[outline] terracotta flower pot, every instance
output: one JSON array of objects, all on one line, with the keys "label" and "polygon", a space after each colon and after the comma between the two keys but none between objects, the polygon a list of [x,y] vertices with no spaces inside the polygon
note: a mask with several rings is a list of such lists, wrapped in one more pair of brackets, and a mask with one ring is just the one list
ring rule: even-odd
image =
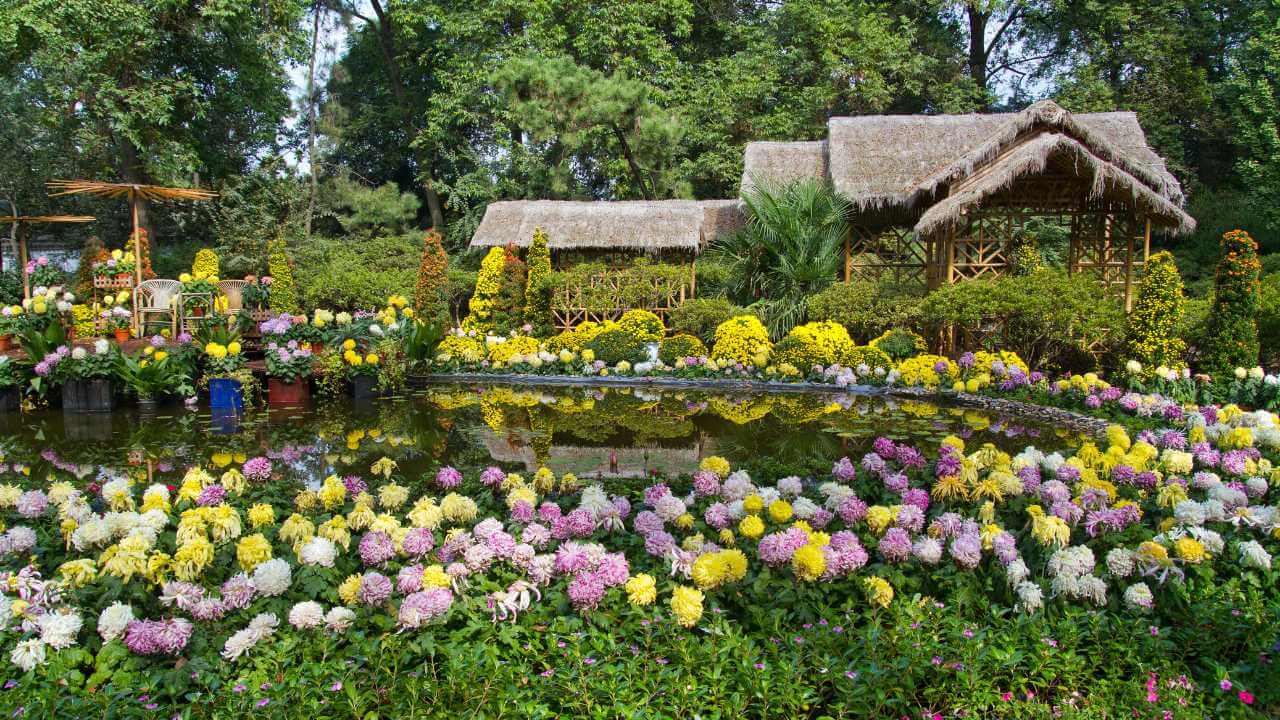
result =
[{"label": "terracotta flower pot", "polygon": [[304,378],[290,383],[277,378],[268,378],[268,403],[272,405],[304,405],[309,399],[309,384]]},{"label": "terracotta flower pot", "polygon": [[122,282],[127,282],[130,277],[130,273],[119,273],[115,275],[115,280]]},{"label": "terracotta flower pot", "polygon": [[0,353],[11,349],[12,345],[12,335],[8,334],[3,334],[5,335],[0,335]]},{"label": "terracotta flower pot", "polygon": [[114,329],[114,336],[117,343],[122,344],[128,340],[130,336],[130,330],[126,328],[121,328],[119,329]]}]

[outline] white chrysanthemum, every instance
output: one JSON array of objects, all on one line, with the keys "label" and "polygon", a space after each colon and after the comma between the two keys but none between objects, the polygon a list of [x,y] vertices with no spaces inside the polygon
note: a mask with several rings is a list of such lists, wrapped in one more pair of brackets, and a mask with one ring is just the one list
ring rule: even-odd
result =
[{"label": "white chrysanthemum", "polygon": [[130,605],[123,603],[115,602],[104,609],[99,616],[97,629],[104,642],[109,642],[122,636],[128,624],[134,620],[135,616]]},{"label": "white chrysanthemum", "polygon": [[803,489],[803,484],[801,480],[798,476],[790,476],[780,479],[776,484],[777,489],[783,496],[790,497],[795,497],[800,495]]},{"label": "white chrysanthemum", "polygon": [[318,627],[325,622],[325,615],[323,607],[315,601],[303,601],[294,605],[289,614],[288,619],[292,626],[302,629],[309,629]]},{"label": "white chrysanthemum", "polygon": [[12,662],[24,671],[29,671],[45,662],[47,656],[45,644],[38,638],[18,642],[11,652],[10,658]]},{"label": "white chrysanthemum", "polygon": [[598,520],[604,515],[607,510],[613,509],[613,506],[602,487],[597,484],[592,484],[582,490],[579,507],[591,513],[592,517]]},{"label": "white chrysanthemum", "polygon": [[289,587],[291,583],[291,568],[287,561],[280,558],[274,558],[255,566],[253,573],[253,582],[258,592],[265,596],[277,596],[284,593]]},{"label": "white chrysanthemum", "polygon": [[279,624],[278,618],[272,613],[262,613],[254,617],[247,627],[235,633],[226,641],[222,655],[224,659],[234,661],[262,640],[272,635]]},{"label": "white chrysanthemum", "polygon": [[737,499],[727,504],[727,510],[730,518],[736,521],[740,520],[745,517],[746,513],[743,499]]},{"label": "white chrysanthemum", "polygon": [[1048,570],[1051,575],[1073,575],[1077,576],[1091,573],[1095,565],[1095,559],[1091,549],[1086,546],[1069,546],[1058,550],[1051,557],[1048,564]]},{"label": "white chrysanthemum", "polygon": [[80,616],[76,613],[51,612],[40,616],[38,621],[41,641],[58,650],[64,649],[75,644],[77,635],[83,624]]},{"label": "white chrysanthemum", "polygon": [[1061,574],[1053,577],[1050,586],[1051,591],[1054,596],[1063,596],[1071,598],[1079,597],[1080,591],[1080,576],[1067,574]]},{"label": "white chrysanthemum", "polygon": [[329,567],[333,567],[336,558],[337,550],[336,544],[327,538],[315,535],[300,548],[299,557],[302,563],[306,565]]},{"label": "white chrysanthemum", "polygon": [[1141,612],[1145,612],[1151,609],[1154,604],[1154,597],[1149,587],[1143,581],[1130,586],[1125,590],[1123,598],[1126,606],[1131,610]]},{"label": "white chrysanthemum", "polygon": [[1021,581],[1016,586],[1015,591],[1018,597],[1017,607],[1023,612],[1028,613],[1033,613],[1043,608],[1043,592],[1039,585],[1033,582],[1025,581]]},{"label": "white chrysanthemum", "polygon": [[341,633],[346,631],[351,625],[355,618],[355,613],[348,608],[340,606],[336,606],[326,613],[325,618],[325,624],[330,630]]},{"label": "white chrysanthemum", "polygon": [[757,494],[762,498],[765,507],[767,507],[781,498],[781,496],[777,489],[772,487],[765,487],[759,489]]},{"label": "white chrysanthemum", "polygon": [[1208,498],[1220,501],[1225,507],[1230,508],[1244,506],[1248,504],[1248,499],[1245,493],[1230,486],[1223,484],[1211,488],[1208,492]]},{"label": "white chrysanthemum", "polygon": [[279,625],[279,618],[273,613],[265,612],[259,614],[252,619],[248,627],[254,630],[268,634],[274,631]]},{"label": "white chrysanthemum", "polygon": [[1005,566],[1007,581],[1012,586],[1016,586],[1024,581],[1029,577],[1030,573],[1029,569],[1022,558],[1017,558]]},{"label": "white chrysanthemum", "polygon": [[816,513],[820,509],[818,505],[811,500],[805,497],[797,497],[792,504],[793,515],[798,519],[807,521],[813,518]]},{"label": "white chrysanthemum", "polygon": [[1216,555],[1221,553],[1225,547],[1225,543],[1221,535],[1217,531],[1202,527],[1197,527],[1188,529],[1188,533],[1203,544],[1206,551],[1212,555]]},{"label": "white chrysanthemum", "polygon": [[1043,468],[1054,474],[1065,462],[1065,459],[1062,454],[1058,452],[1053,453],[1045,456],[1041,460]]},{"label": "white chrysanthemum", "polygon": [[[928,565],[935,565],[940,561],[943,551],[942,545],[936,539],[929,537],[922,537],[913,545],[913,554],[922,562]],[[1015,562],[1021,562],[1021,560],[1015,560]]]},{"label": "white chrysanthemum", "polygon": [[1091,575],[1085,575],[1079,578],[1077,591],[1078,597],[1089,601],[1098,606],[1106,605],[1107,587],[1105,581],[1098,577]]},{"label": "white chrysanthemum", "polygon": [[741,470],[731,474],[723,483],[721,489],[721,494],[724,499],[729,500],[740,500],[757,490],[746,472]]},{"label": "white chrysanthemum", "polygon": [[1258,498],[1265,496],[1269,488],[1266,478],[1255,476],[1247,479],[1245,483],[1247,490],[1247,494],[1253,497]]},{"label": "white chrysanthemum", "polygon": [[1105,559],[1106,565],[1109,573],[1114,576],[1120,578],[1125,578],[1132,574],[1135,568],[1135,562],[1134,555],[1130,550],[1123,548],[1117,548],[1108,552]]},{"label": "white chrysanthemum", "polygon": [[0,631],[4,630],[13,616],[12,611],[12,600],[6,595],[0,592]]},{"label": "white chrysanthemum", "polygon": [[1183,525],[1192,526],[1197,526],[1202,525],[1205,521],[1205,515],[1204,510],[1198,502],[1191,500],[1186,500],[1177,503],[1174,509],[1174,517],[1177,522]]},{"label": "white chrysanthemum", "polygon": [[835,512],[847,498],[855,494],[855,491],[851,487],[834,482],[826,482],[819,487],[819,491],[825,498],[824,504],[825,508],[831,511]]},{"label": "white chrysanthemum", "polygon": [[109,542],[111,538],[108,526],[104,520],[96,519],[79,526],[72,534],[72,543],[76,550],[81,552],[103,546]]},{"label": "white chrysanthemum", "polygon": [[1225,505],[1219,500],[1211,498],[1201,503],[1201,507],[1204,515],[1205,522],[1223,522],[1227,520],[1227,511]]},{"label": "white chrysanthemum", "polygon": [[1272,557],[1262,545],[1256,541],[1252,540],[1240,543],[1239,547],[1241,563],[1248,567],[1270,570],[1272,563]]}]

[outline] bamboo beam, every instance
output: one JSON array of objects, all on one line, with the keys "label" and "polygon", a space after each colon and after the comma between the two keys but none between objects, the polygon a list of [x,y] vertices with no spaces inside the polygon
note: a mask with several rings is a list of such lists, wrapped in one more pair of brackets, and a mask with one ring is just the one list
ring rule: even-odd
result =
[{"label": "bamboo beam", "polygon": [[851,237],[853,231],[852,226],[848,228],[844,242],[844,253],[845,257],[844,268],[844,282],[849,282],[851,278],[852,266]]}]

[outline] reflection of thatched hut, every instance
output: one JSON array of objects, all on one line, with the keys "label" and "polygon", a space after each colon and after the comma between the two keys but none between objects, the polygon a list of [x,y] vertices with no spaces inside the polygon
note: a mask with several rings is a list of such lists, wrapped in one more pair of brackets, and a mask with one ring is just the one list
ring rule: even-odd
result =
[{"label": "reflection of thatched hut", "polygon": [[[661,315],[696,293],[696,257],[710,242],[741,227],[745,221],[741,202],[736,200],[596,201],[503,201],[490,204],[470,243],[472,247],[530,246],[535,230],[540,229],[546,234],[554,266],[561,270],[583,262],[602,262],[610,268],[626,267],[638,254],[665,261],[665,272],[655,271],[637,280],[643,288],[652,285],[651,298],[638,304]],[[637,302],[609,302],[618,291],[619,278],[614,272],[592,272],[590,277],[580,278],[559,288],[553,298],[553,312],[557,326],[568,327],[584,321],[614,318]],[[678,266],[688,264],[687,274]]]},{"label": "reflection of thatched hut", "polygon": [[[552,445],[546,466],[557,473],[572,472],[580,478],[640,478],[649,476],[654,471],[666,476],[687,475],[696,471],[703,454],[702,442],[690,446],[676,448],[660,447],[608,447]],[[528,472],[535,472],[539,467],[532,444],[523,444],[516,438],[495,433],[486,429],[479,434],[482,443],[494,461],[505,463],[522,463]]]},{"label": "reflection of thatched hut", "polygon": [[854,231],[847,246],[845,278],[889,276],[934,285],[1002,273],[1027,221],[1037,217],[1061,224],[1070,236],[1069,270],[1095,272],[1106,282],[1123,286],[1126,299],[1130,296],[1133,264],[1145,261],[1153,227],[1181,234],[1194,229],[1194,220],[1181,209],[1183,195],[1178,182],[1148,145],[1134,112],[1071,114],[1052,102],[1043,101],[1015,114],[839,117],[829,120],[827,140],[796,143],[750,143],[745,154],[743,189],[813,177],[828,179],[854,206]]}]

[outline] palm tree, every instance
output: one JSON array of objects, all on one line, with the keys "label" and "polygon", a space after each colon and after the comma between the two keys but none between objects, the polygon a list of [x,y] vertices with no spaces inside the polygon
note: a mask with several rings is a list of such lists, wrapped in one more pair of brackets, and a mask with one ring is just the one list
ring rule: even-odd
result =
[{"label": "palm tree", "polygon": [[732,299],[754,310],[776,340],[805,318],[808,296],[820,291],[836,280],[842,246],[847,234],[849,202],[834,192],[829,183],[809,179],[782,186],[757,186],[743,197],[748,213],[748,221],[743,229],[719,242],[713,249],[713,256],[728,267],[729,273],[728,289]]}]

